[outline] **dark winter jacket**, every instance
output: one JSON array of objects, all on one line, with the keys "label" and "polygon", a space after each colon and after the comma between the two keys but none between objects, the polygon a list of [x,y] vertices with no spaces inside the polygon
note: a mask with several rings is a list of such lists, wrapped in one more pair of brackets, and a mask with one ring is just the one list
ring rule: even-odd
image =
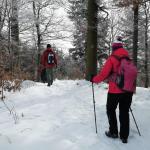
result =
[{"label": "dark winter jacket", "polygon": [[[121,57],[125,56],[129,57],[128,52],[128,51],[123,48],[120,48],[118,49],[113,52],[112,53],[107,60],[102,69],[99,73],[98,75],[97,75],[92,79],[94,83],[99,83],[105,80],[106,79],[108,79],[112,72],[113,73],[117,73],[118,68],[120,63],[119,60],[118,60],[113,56],[111,55],[117,55],[115,56]],[[120,89],[119,89],[115,82],[111,81],[109,81],[109,88],[108,92],[111,93],[125,93]]]}]

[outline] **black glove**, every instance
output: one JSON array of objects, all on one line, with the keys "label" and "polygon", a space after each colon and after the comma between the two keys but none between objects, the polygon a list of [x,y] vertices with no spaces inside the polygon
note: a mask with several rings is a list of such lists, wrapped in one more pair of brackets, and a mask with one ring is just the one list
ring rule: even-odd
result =
[{"label": "black glove", "polygon": [[93,79],[95,75],[93,74],[91,74],[90,78],[90,82],[94,83],[93,82]]}]

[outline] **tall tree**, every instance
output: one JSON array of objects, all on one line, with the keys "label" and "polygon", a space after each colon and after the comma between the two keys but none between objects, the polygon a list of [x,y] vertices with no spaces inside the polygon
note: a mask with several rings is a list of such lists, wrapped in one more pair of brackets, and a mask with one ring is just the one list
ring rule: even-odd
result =
[{"label": "tall tree", "polygon": [[96,74],[97,72],[97,18],[98,8],[97,1],[95,0],[88,0],[88,4],[87,21],[88,21],[87,26],[87,40],[86,44],[87,42],[86,51],[86,79],[89,80],[90,80],[92,74]]},{"label": "tall tree", "polygon": [[136,0],[133,1],[133,6],[134,18],[133,31],[134,31],[133,34],[133,58],[135,65],[137,65],[137,61],[138,47],[138,19],[139,21],[138,17],[139,11],[139,6],[140,2]]},{"label": "tall tree", "polygon": [[[143,45],[145,46],[143,46],[144,52],[144,75],[145,73],[144,77],[145,81],[144,79],[144,87],[147,88],[148,88],[149,84],[149,69],[148,64],[149,64],[148,62],[149,58],[148,60],[149,52],[149,43],[148,45],[149,39],[149,32],[150,20],[149,22],[150,18],[150,2],[146,2],[148,3],[144,3],[142,8],[140,9],[144,10],[140,13],[142,14],[143,13],[142,17],[140,18],[141,24],[143,28],[142,32],[140,34],[143,39],[142,38],[140,44],[143,40],[144,39]],[[143,33],[143,37],[142,35]]]},{"label": "tall tree", "polygon": [[12,0],[11,7],[12,12],[11,13],[11,35],[12,49],[14,56],[17,57],[17,64],[19,60],[19,29],[18,14],[18,1],[16,0]]},{"label": "tall tree", "polygon": [[[86,55],[85,52],[87,44],[86,45],[87,33],[87,2],[89,1],[85,0],[79,0],[73,1],[75,0],[69,0],[69,12],[68,10],[69,17],[73,23],[74,27],[73,34],[73,40],[74,48],[71,48],[69,52],[72,57],[81,69],[84,75],[85,71],[85,60]],[[97,30],[97,58],[99,63],[101,63],[102,58],[107,56],[108,49],[109,49],[107,44],[108,44],[107,36],[108,30],[108,14],[104,9],[104,4],[102,1],[98,1],[97,4],[100,11],[99,12],[97,16],[97,25],[98,23]]]},{"label": "tall tree", "polygon": [[0,39],[2,36],[2,32],[6,18],[7,4],[7,0],[2,0],[0,4]]},{"label": "tall tree", "polygon": [[39,75],[38,75],[37,71],[39,67],[40,61],[41,46],[41,37],[40,22],[40,14],[41,8],[39,4],[37,7],[39,8],[36,8],[35,0],[34,2],[33,0],[33,11],[35,24],[37,36],[37,63],[35,76],[36,74],[37,78],[36,76],[38,82],[40,79]]},{"label": "tall tree", "polygon": [[[7,14],[10,15],[8,19],[8,31],[9,29],[8,36],[8,41],[10,56],[11,60],[10,58],[10,69],[13,77],[14,76],[19,75],[20,69],[20,58],[19,41],[19,28],[18,11],[18,0],[10,0],[9,3],[9,5],[10,7],[8,11],[11,11]],[[19,73],[14,73],[17,72]]]},{"label": "tall tree", "polygon": [[77,1],[72,0],[68,0],[70,8],[69,7],[68,14],[70,19],[73,23],[74,27],[73,34],[73,42],[74,48],[70,49],[70,53],[74,60],[78,61],[80,64],[81,62],[85,64],[84,62],[85,60],[85,47],[86,33],[87,17],[86,19],[87,9],[87,1],[85,0],[75,0]]}]

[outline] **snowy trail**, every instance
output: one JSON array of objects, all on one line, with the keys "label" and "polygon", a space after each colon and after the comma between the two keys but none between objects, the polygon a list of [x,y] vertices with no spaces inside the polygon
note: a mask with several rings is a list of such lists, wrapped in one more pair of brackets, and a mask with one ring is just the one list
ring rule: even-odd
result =
[{"label": "snowy trail", "polygon": [[140,129],[142,136],[140,137],[137,132],[137,131],[131,115],[131,131],[128,144],[122,144],[119,139],[108,139],[104,134],[105,130],[107,130],[108,126],[105,107],[106,103],[107,90],[106,89],[106,84],[94,85],[95,93],[96,107],[98,130],[98,135],[95,134],[95,130],[93,106],[91,83],[83,80],[76,81],[66,80],[62,81],[56,80],[51,87],[47,87],[46,84],[36,83],[25,83],[21,91],[16,93],[6,93],[6,101],[9,106],[14,105],[18,116],[19,116],[19,122],[15,125],[12,117],[4,107],[2,103],[0,103],[0,149],[9,150],[27,150],[71,150],[100,150],[98,149],[107,150],[124,150],[128,149],[129,150],[133,149],[140,150],[149,150],[150,148],[149,137],[150,139],[150,131],[149,127],[150,123],[150,101],[149,99],[150,95],[150,91],[142,88],[138,88],[136,95],[134,97],[132,108],[136,119]]}]

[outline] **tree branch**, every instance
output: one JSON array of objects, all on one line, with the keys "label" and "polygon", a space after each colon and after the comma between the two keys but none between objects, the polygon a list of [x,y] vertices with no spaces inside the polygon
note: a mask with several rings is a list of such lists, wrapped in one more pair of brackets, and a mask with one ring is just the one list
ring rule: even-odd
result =
[{"label": "tree branch", "polygon": [[101,6],[98,6],[98,9],[103,12],[107,14],[108,15],[104,18],[108,18],[109,14],[105,9],[107,9],[103,6],[99,7]]}]

